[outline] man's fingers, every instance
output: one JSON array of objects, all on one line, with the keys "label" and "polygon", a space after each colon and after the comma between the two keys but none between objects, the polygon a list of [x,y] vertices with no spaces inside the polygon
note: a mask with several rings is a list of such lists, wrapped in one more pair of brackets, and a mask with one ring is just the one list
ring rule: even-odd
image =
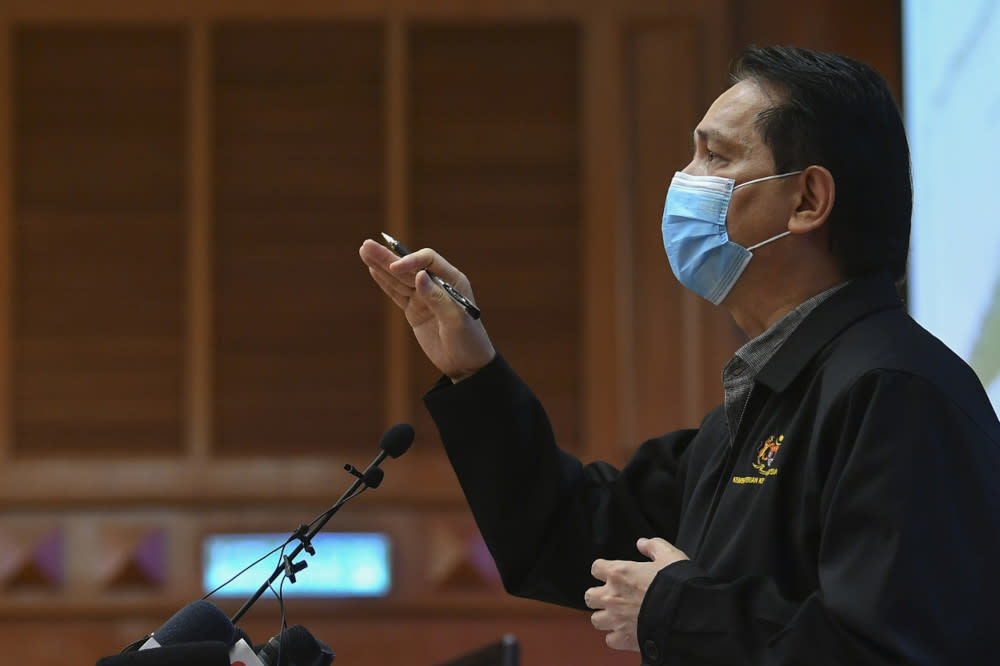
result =
[{"label": "man's fingers", "polygon": [[597,559],[592,564],[591,573],[595,578],[604,581],[603,585],[588,589],[584,595],[585,604],[596,611],[591,616],[592,625],[597,629],[608,632],[605,638],[607,645],[613,649],[638,651],[636,628],[639,610],[652,573],[656,567],[655,563]]},{"label": "man's fingers", "polygon": [[383,290],[395,300],[399,297],[409,298],[413,294],[413,282],[394,274],[389,271],[389,266],[397,257],[387,249],[371,240],[365,240],[359,251],[361,259],[369,269],[370,275]]},{"label": "man's fingers", "polygon": [[672,562],[681,559],[688,559],[684,553],[662,538],[640,538],[637,542],[637,548],[639,552],[653,561],[657,561],[663,559],[668,559]]},{"label": "man's fingers", "polygon": [[445,267],[452,273],[460,274],[432,250],[423,250],[401,259],[387,249],[371,240],[366,240],[359,252],[373,279],[399,308],[406,310],[414,296],[438,317],[443,318],[465,316],[463,309],[452,302],[446,291],[431,278],[426,270],[420,269],[414,273],[407,269],[407,265],[399,262],[409,261],[412,256],[417,255],[417,260]]},{"label": "man's fingers", "polygon": [[359,250],[359,254],[363,262],[370,267],[378,265],[384,267],[387,271],[389,265],[395,261],[397,257],[394,253],[384,246],[370,239],[365,239]]},{"label": "man's fingers", "polygon": [[620,650],[638,650],[638,645],[634,631],[625,623],[608,612],[602,610],[592,614],[591,619],[592,624],[597,630],[608,632],[605,638],[606,644],[613,649]]},{"label": "man's fingers", "polygon": [[444,289],[431,278],[426,270],[422,270],[415,275],[416,292],[420,298],[435,315],[442,320],[449,318],[462,318],[466,316],[464,310],[454,302]]},{"label": "man's fingers", "polygon": [[466,277],[432,248],[423,248],[403,257],[396,259],[388,266],[391,273],[401,276],[406,275],[415,275],[422,270],[428,270],[454,285],[460,282],[467,282]]},{"label": "man's fingers", "polygon": [[616,618],[607,610],[599,610],[591,614],[591,621],[593,626],[597,629],[603,631],[611,631],[617,629],[621,626],[621,622]]},{"label": "man's fingers", "polygon": [[[386,247],[370,239],[366,239],[359,250],[359,254],[377,283],[401,308],[406,309],[415,295],[418,301],[441,319],[451,319],[466,316],[462,306],[455,303],[445,290],[436,280],[444,280],[469,300],[475,302],[467,277],[431,248],[423,248],[401,258]],[[433,273],[436,277],[432,279],[428,273]]]},{"label": "man's fingers", "polygon": [[[635,637],[638,606],[621,597],[615,590],[612,582],[598,587],[589,588],[584,594],[585,604],[596,611],[591,614],[592,625],[598,630],[608,632],[605,639],[608,646],[617,650],[638,650],[638,643]],[[592,568],[598,573],[602,573],[620,563],[614,561],[596,560]]]},{"label": "man's fingers", "polygon": [[422,270],[429,270],[454,285],[458,279],[467,281],[465,276],[434,250],[429,248],[424,248],[403,257],[399,257],[386,247],[370,239],[366,239],[359,250],[359,254],[364,263],[370,268],[379,269],[389,276],[400,280],[401,284],[413,285],[417,274]]},{"label": "man's fingers", "polygon": [[591,575],[599,580],[606,581],[608,574],[608,570],[611,563],[607,560],[601,559],[597,559],[592,563]]},{"label": "man's fingers", "polygon": [[405,309],[413,293],[413,288],[408,288],[404,285],[396,278],[387,274],[378,267],[369,267],[369,271],[372,278],[379,286],[393,301],[398,306]]},{"label": "man's fingers", "polygon": [[401,296],[412,296],[415,288],[413,284],[409,284],[398,277],[389,273],[386,269],[381,266],[369,266],[369,272],[378,284],[385,290]]},{"label": "man's fingers", "polygon": [[605,588],[603,586],[589,588],[584,594],[584,602],[587,607],[593,609],[600,609],[605,607],[602,592]]},{"label": "man's fingers", "polygon": [[623,650],[639,651],[637,640],[633,633],[625,631],[612,631],[606,635],[606,644],[611,648],[617,650]]}]

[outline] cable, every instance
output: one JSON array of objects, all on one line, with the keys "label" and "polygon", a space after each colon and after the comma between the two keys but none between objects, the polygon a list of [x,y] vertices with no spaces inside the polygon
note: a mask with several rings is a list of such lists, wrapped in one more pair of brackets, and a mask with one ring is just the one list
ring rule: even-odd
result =
[{"label": "cable", "polygon": [[[341,506],[351,500],[352,500],[368,490],[368,486],[362,486],[352,494],[344,498],[340,503]],[[307,527],[312,528],[317,523],[324,518],[329,511],[329,509],[320,514],[309,523]]]},{"label": "cable", "polygon": [[[297,530],[280,545],[271,550],[247,566],[223,583],[204,595],[203,600],[216,593],[255,566],[276,552],[281,551],[281,559],[284,560],[284,548],[295,540],[300,538]],[[329,520],[331,513],[351,500],[357,497],[370,487],[366,485],[362,485],[352,493],[343,497],[334,505],[321,513],[306,526],[311,530],[318,524]],[[262,586],[254,597],[249,600],[234,617],[233,621],[236,622],[265,588],[270,588],[274,591],[271,583],[267,581],[266,586]],[[308,540],[303,540],[302,546],[309,546]],[[302,550],[301,546],[294,551],[295,555]],[[272,579],[278,575],[277,569],[272,575]],[[279,588],[284,582],[283,578]]]},{"label": "cable", "polygon": [[[278,600],[281,616],[279,630],[277,636],[278,643],[276,661],[275,666],[282,666],[281,653],[287,627],[286,614],[286,609],[283,597],[283,586],[288,576],[287,572],[281,576],[277,592],[269,582],[268,587]],[[288,542],[281,547],[281,559],[284,559],[284,549]]]},{"label": "cable", "polygon": [[229,579],[204,595],[201,600],[206,600],[211,596],[232,582],[252,568],[279,550],[283,553],[284,549],[295,537],[291,535],[286,541],[265,554],[238,572]]}]

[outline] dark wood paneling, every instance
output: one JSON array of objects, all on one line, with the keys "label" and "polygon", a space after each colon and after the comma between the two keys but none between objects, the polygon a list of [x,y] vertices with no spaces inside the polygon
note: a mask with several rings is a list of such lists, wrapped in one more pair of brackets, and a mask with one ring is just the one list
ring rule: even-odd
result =
[{"label": "dark wood paneling", "polygon": [[[569,448],[579,447],[582,302],[582,263],[579,30],[574,23],[417,25],[410,33],[409,91],[411,159],[411,246],[433,246],[469,275],[494,343],[543,398],[560,440]],[[416,350],[413,393],[418,396],[435,376]]]},{"label": "dark wood paneling", "polygon": [[735,3],[733,22],[736,29],[737,49],[751,43],[760,45],[787,44],[840,53],[860,59],[874,67],[888,80],[891,89],[900,97],[902,71],[901,62],[901,4],[899,0],[825,0],[811,2],[805,10],[802,3],[795,0],[743,0]]},{"label": "dark wood paneling", "polygon": [[185,79],[185,39],[180,27],[63,27],[39,26],[19,28],[14,34],[13,63],[15,121],[13,255],[14,452],[18,455],[60,454],[73,456],[115,452],[138,455],[179,450],[182,413],[180,401],[183,345],[183,168]]},{"label": "dark wood paneling", "polygon": [[714,32],[705,16],[691,15],[632,27],[626,40],[631,138],[631,240],[633,267],[631,297],[634,303],[632,371],[636,398],[629,407],[634,439],[639,441],[679,427],[696,427],[705,413],[722,400],[721,369],[742,340],[725,309],[715,307],[683,287],[673,275],[663,246],[660,224],[667,190],[675,172],[684,168],[691,158],[691,134],[711,100],[723,89],[726,75],[721,64],[707,57],[702,35]]},{"label": "dark wood paneling", "polygon": [[373,295],[367,274],[357,266],[356,252],[360,242],[383,226],[383,83],[383,27],[377,24],[321,22],[266,22],[222,24],[213,33],[214,83],[214,346],[214,447],[227,454],[323,454],[333,448],[370,449],[381,433],[384,384],[380,360],[384,342],[381,302]]}]

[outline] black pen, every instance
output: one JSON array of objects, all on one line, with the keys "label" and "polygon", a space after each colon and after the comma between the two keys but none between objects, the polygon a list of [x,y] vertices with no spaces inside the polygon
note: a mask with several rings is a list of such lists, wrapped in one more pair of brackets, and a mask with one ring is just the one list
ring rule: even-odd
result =
[{"label": "black pen", "polygon": [[[426,274],[438,285],[457,303],[462,306],[472,319],[479,319],[481,315],[480,309],[451,285],[435,274],[428,270]],[[384,232],[381,233],[390,249],[396,254],[401,257],[406,256],[412,252],[394,238]]]}]

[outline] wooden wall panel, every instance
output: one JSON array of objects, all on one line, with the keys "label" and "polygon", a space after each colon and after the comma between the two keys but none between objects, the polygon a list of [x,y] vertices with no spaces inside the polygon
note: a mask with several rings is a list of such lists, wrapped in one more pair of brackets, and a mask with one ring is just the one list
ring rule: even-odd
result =
[{"label": "wooden wall panel", "polygon": [[183,167],[185,78],[183,33],[176,27],[139,28],[26,26],[15,31],[13,51],[15,137],[13,321],[14,451],[16,455],[58,454],[80,456],[114,452],[140,455],[178,450],[182,414],[180,400],[183,345]]},{"label": "wooden wall panel", "polygon": [[[495,345],[542,396],[561,442],[569,448],[579,448],[582,300],[581,285],[582,266],[579,27],[571,23],[418,25],[410,34],[409,91],[411,158],[411,245],[434,247],[473,279],[473,288]],[[414,372],[413,394],[419,395],[435,377],[434,372]],[[416,352],[418,367],[426,368],[426,361]]]},{"label": "wooden wall panel", "polygon": [[713,98],[724,88],[725,67],[707,54],[703,35],[712,34],[703,17],[693,15],[633,26],[627,33],[626,50],[631,136],[630,236],[632,252],[632,369],[636,398],[628,405],[631,442],[640,441],[674,428],[697,426],[702,416],[722,399],[721,369],[742,339],[726,312],[685,289],[672,274],[663,246],[660,228],[666,193],[674,173],[684,168],[691,158],[692,132]]},{"label": "wooden wall panel", "polygon": [[366,274],[357,267],[356,251],[362,240],[383,227],[383,89],[384,85],[383,30],[379,24],[320,22],[223,23],[213,32],[215,145],[214,168],[214,447],[222,453],[245,455],[321,454],[335,447],[370,450],[382,429],[383,368],[380,361],[384,340],[381,303],[372,295]]},{"label": "wooden wall panel", "polygon": [[788,44],[841,53],[862,60],[876,68],[888,81],[891,89],[900,97],[902,72],[901,59],[901,4],[899,0],[825,0],[811,2],[807,8],[795,0],[755,0],[751,2],[735,2],[733,21],[736,31],[738,47],[748,43],[764,45],[775,44]]}]

